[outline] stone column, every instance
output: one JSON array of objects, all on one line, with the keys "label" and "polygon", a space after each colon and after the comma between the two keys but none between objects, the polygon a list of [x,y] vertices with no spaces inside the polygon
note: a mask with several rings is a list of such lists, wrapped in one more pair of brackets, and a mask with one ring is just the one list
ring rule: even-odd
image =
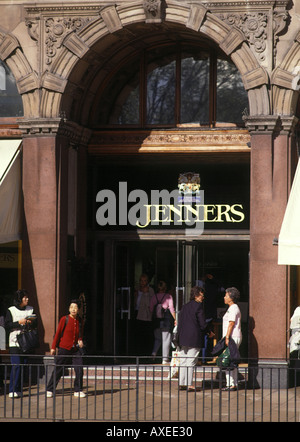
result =
[{"label": "stone column", "polygon": [[30,304],[33,304],[39,319],[39,328],[41,344],[40,353],[49,350],[61,311],[65,306],[66,270],[67,234],[67,153],[66,140],[57,137],[58,122],[46,127],[46,123],[29,121],[22,124],[25,135],[23,141],[23,165],[22,176],[23,182],[24,214],[22,285],[29,291]]},{"label": "stone column", "polygon": [[290,296],[288,266],[278,266],[278,248],[275,244],[279,234],[288,198],[289,191],[291,184],[292,151],[291,136],[293,132],[294,120],[283,121],[275,116],[257,118],[251,117],[246,121],[251,134],[251,163],[250,202],[251,213],[250,220],[250,285],[249,308],[249,358],[261,361],[265,359],[277,358],[285,366],[287,359],[287,339],[289,300]]}]

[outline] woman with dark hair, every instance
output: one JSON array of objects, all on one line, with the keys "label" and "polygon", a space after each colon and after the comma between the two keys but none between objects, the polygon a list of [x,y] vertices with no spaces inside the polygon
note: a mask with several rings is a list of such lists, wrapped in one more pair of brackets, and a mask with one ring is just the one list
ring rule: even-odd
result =
[{"label": "woman with dark hair", "polygon": [[[225,337],[225,343],[227,347],[229,344],[229,338],[233,339],[238,349],[242,341],[241,322],[241,313],[237,303],[240,297],[240,293],[238,289],[234,287],[226,288],[224,299],[224,303],[229,306],[226,312],[223,317],[222,336]],[[235,391],[237,386],[238,378],[238,372],[237,368],[226,371],[226,386],[223,390],[230,391]]]},{"label": "woman with dark hair", "polygon": [[78,314],[80,307],[80,302],[77,300],[71,300],[69,307],[69,315],[61,317],[51,348],[51,355],[55,355],[57,347],[58,349],[58,355],[56,361],[57,367],[55,367],[47,386],[47,397],[52,397],[55,389],[63,373],[64,367],[65,366],[73,365],[75,371],[74,392],[74,396],[81,397],[86,397],[85,393],[82,391],[83,371],[83,367],[82,350],[84,346],[83,341],[83,333],[81,320]]},{"label": "woman with dark hair", "polygon": [[22,351],[17,340],[17,336],[21,331],[23,326],[27,324],[31,324],[32,320],[30,318],[34,313],[34,308],[28,305],[29,300],[27,291],[23,289],[15,291],[14,301],[14,305],[8,308],[5,320],[5,327],[9,334],[9,350],[11,357],[11,363],[12,365],[10,377],[9,394],[9,398],[16,398],[21,396],[21,364],[28,364],[28,359],[27,357]]},{"label": "woman with dark hair", "polygon": [[154,331],[154,343],[152,353],[152,357],[154,360],[160,347],[162,346],[162,364],[164,365],[169,363],[169,356],[171,344],[171,331],[176,323],[175,308],[174,310],[173,298],[171,294],[167,293],[167,284],[163,281],[159,281],[158,286],[158,293],[153,295],[150,301],[150,311],[152,315],[159,304],[162,308],[164,312],[163,317],[157,318],[153,321]]},{"label": "woman with dark hair", "polygon": [[194,366],[196,365],[200,349],[204,347],[204,337],[206,332],[211,337],[215,335],[210,330],[205,318],[203,306],[204,294],[204,289],[199,287],[193,287],[191,290],[190,302],[189,302],[183,306],[179,314],[178,323],[178,331],[179,345],[181,348],[180,358],[179,381],[180,389],[187,389],[193,392],[196,388],[192,386],[192,382]]}]

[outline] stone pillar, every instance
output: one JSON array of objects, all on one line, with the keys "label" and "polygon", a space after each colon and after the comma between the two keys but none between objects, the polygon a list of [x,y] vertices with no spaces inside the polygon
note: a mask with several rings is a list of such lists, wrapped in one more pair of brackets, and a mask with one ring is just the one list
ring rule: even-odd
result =
[{"label": "stone pillar", "polygon": [[[46,137],[39,130],[36,135],[26,135],[23,140],[23,168],[22,172],[24,205],[23,261],[22,276],[22,284],[29,292],[30,303],[34,306],[39,319],[39,328],[41,344],[40,352],[42,353],[49,350],[61,311],[60,310],[65,308],[64,296],[66,285],[67,219],[67,149],[64,145],[65,141],[50,132]],[[31,121],[28,126],[32,127]]]},{"label": "stone pillar", "polygon": [[286,365],[287,355],[289,298],[290,296],[288,266],[278,266],[278,248],[275,244],[279,234],[288,198],[291,182],[292,152],[291,135],[293,131],[293,120],[283,122],[276,117],[271,116],[258,118],[250,117],[247,122],[251,135],[251,157],[250,206],[251,210],[250,221],[250,284],[249,307],[249,357],[258,360],[276,358]]}]

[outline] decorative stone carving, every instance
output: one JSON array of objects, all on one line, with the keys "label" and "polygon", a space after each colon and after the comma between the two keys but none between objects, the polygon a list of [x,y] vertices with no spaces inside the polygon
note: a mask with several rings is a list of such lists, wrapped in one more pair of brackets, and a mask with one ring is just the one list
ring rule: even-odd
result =
[{"label": "decorative stone carving", "polygon": [[145,11],[146,19],[146,23],[161,23],[162,21],[162,15],[161,17],[162,9],[162,4],[161,0],[144,0],[143,2],[143,6]]},{"label": "decorative stone carving", "polygon": [[89,21],[89,17],[78,17],[60,18],[52,17],[45,20],[45,27],[46,39],[45,37],[46,64],[49,65],[51,64],[54,56],[56,55],[57,51],[61,46],[65,38],[68,33],[75,32],[79,30]]},{"label": "decorative stone carving", "polygon": [[240,13],[216,14],[224,21],[231,26],[235,26],[241,30],[249,44],[257,55],[260,61],[265,60],[265,54],[264,54],[266,47],[267,31],[268,17],[266,13],[262,12],[256,12],[252,13]]},{"label": "decorative stone carving", "polygon": [[169,131],[159,130],[149,133],[149,131],[136,131],[116,132],[114,133],[101,131],[94,134],[90,145],[90,149],[94,154],[121,150],[124,152],[147,152],[180,151],[190,152],[205,151],[227,151],[250,152],[248,145],[250,138],[249,134],[247,130],[230,130],[225,133],[221,131],[212,132],[208,130],[191,130]]}]

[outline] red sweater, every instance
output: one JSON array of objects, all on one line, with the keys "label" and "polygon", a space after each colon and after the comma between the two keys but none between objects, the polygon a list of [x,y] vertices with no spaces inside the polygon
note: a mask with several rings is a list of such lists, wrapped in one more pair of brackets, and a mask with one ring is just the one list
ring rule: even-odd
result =
[{"label": "red sweater", "polygon": [[72,318],[69,314],[69,318],[62,337],[61,336],[63,329],[65,324],[66,318],[65,316],[61,318],[51,347],[54,351],[57,347],[65,348],[63,349],[70,350],[76,346],[78,342],[82,337],[80,328],[80,324],[78,320]]}]

